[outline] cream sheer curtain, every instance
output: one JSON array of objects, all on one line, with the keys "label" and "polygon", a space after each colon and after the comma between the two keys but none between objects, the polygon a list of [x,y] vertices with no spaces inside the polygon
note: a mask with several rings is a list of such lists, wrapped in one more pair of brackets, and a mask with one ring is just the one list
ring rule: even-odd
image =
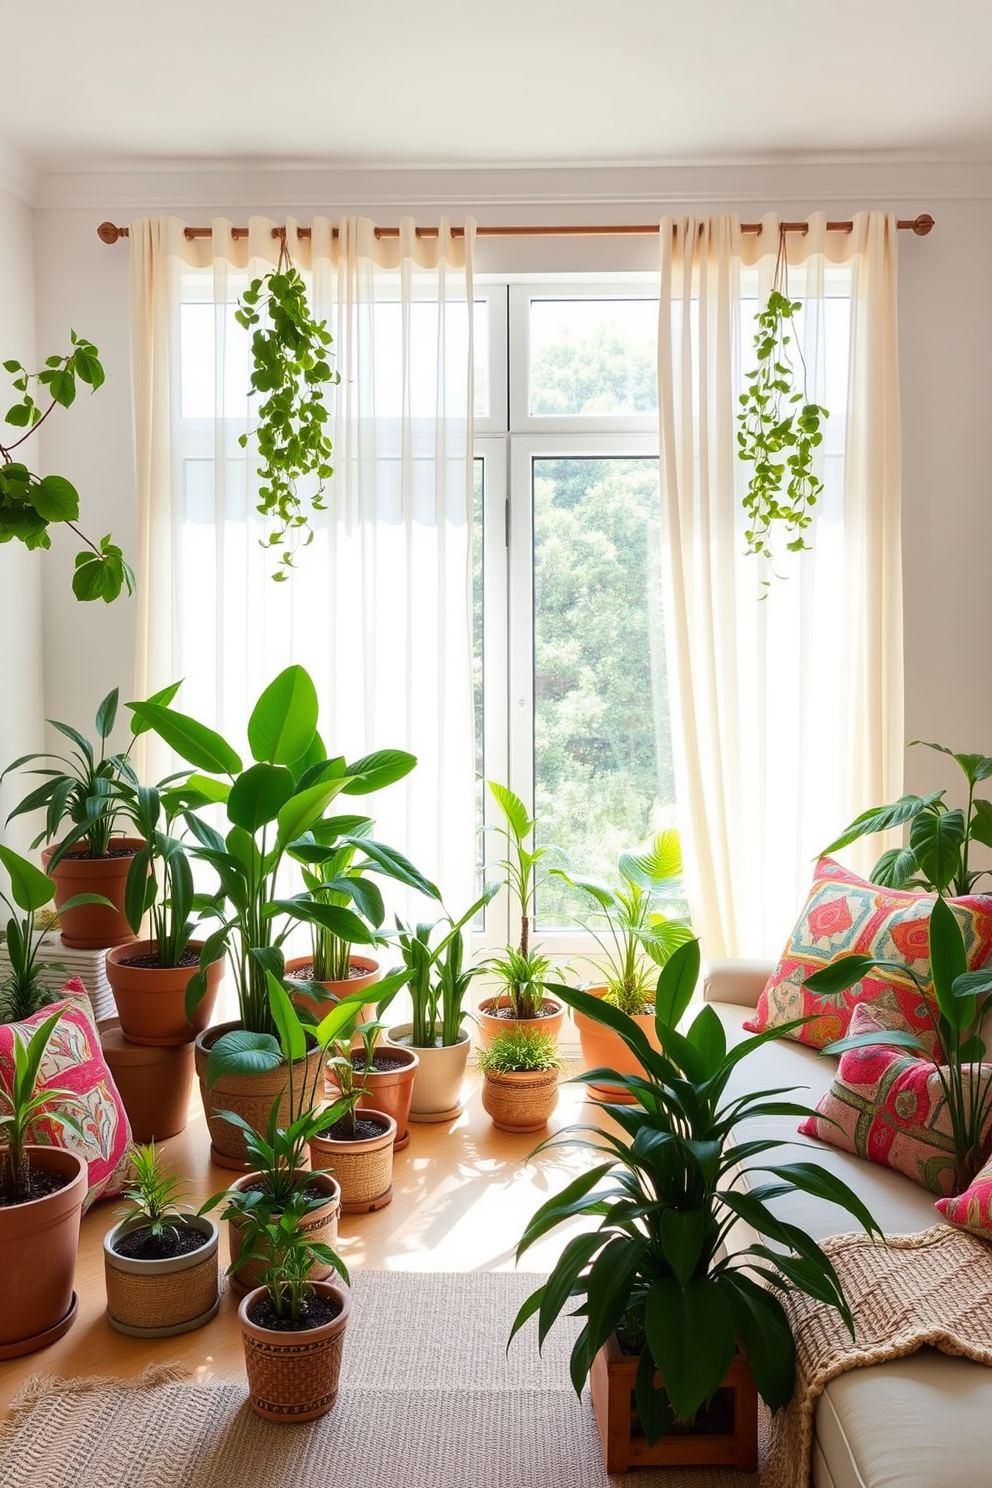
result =
[{"label": "cream sheer curtain", "polygon": [[[685,823],[687,881],[694,924],[705,956],[777,956],[806,896],[815,855],[861,810],[897,797],[902,790],[903,740],[899,394],[897,352],[895,220],[878,212],[856,216],[851,234],[827,233],[823,215],[812,216],[807,234],[787,234],[790,293],[805,300],[800,333],[811,398],[831,410],[819,459],[826,488],[803,555],[782,555],[765,598],[760,599],[764,561],[744,555],[742,496],[750,469],[737,459],[736,414],[753,341],[752,316],[770,291],[779,237],[777,218],[766,217],[759,236],[742,236],[736,216],[661,221],[659,372],[661,478],[665,541],[667,628],[675,733],[677,791]],[[866,872],[878,851],[875,839],[847,859]]]},{"label": "cream sheer curtain", "polygon": [[[273,583],[273,552],[260,546],[262,528],[255,512],[255,451],[239,449],[238,437],[250,423],[248,335],[233,319],[239,292],[279,260],[270,220],[252,218],[247,239],[232,241],[230,221],[215,219],[211,237],[188,242],[175,218],[130,224],[132,325],[139,502],[139,624],[135,684],[138,697],[184,676],[177,704],[242,746],[249,708],[263,686],[291,661],[307,666],[321,695],[321,730],[327,750],[353,758],[384,747],[409,749],[419,760],[411,777],[372,798],[344,798],[347,808],[375,815],[377,837],[404,851],[440,888],[455,911],[470,903],[474,880],[474,730],[472,705],[470,571],[472,502],[472,220],[457,240],[445,219],[436,238],[418,238],[413,219],[403,219],[399,239],[380,239],[365,219],[314,222],[309,243],[286,224],[292,260],[312,281],[314,309],[328,322],[340,384],[330,391],[334,473],[325,494],[328,506],[288,583]],[[151,741],[147,769],[161,775],[171,766]],[[424,910],[399,900],[401,912]]]}]

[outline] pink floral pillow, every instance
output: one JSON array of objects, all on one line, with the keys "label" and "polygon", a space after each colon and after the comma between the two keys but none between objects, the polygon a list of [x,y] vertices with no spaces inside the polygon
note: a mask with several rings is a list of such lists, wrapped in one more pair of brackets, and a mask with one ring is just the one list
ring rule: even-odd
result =
[{"label": "pink floral pillow", "polygon": [[[818,862],[808,900],[780,960],[759,999],[754,1018],[743,1027],[757,1033],[813,1013],[818,1017],[786,1036],[820,1050],[847,1033],[854,1007],[865,1003],[885,1012],[887,1025],[917,1032],[936,1058],[940,1048],[926,1001],[911,978],[885,971],[867,976],[835,1000],[823,998],[804,988],[805,979],[845,954],[861,954],[904,963],[929,981],[928,934],[933,895],[881,887],[865,881],[826,856]],[[947,900],[963,932],[969,971],[983,967],[992,952],[992,897],[972,896]]]},{"label": "pink floral pillow", "polygon": [[13,1068],[12,1050],[14,1038],[27,1042],[35,1028],[59,1008],[64,1010],[52,1034],[39,1068],[40,1084],[73,1091],[78,1103],[73,1112],[81,1132],[60,1121],[55,1111],[35,1124],[32,1140],[37,1144],[63,1147],[86,1159],[88,1167],[88,1188],[83,1207],[84,1213],[96,1199],[120,1193],[128,1177],[131,1130],[122,1100],[106,1064],[84,985],[75,977],[61,990],[68,995],[19,1023],[0,1024],[0,1088],[10,1088]]},{"label": "pink floral pillow", "polygon": [[988,1240],[992,1240],[992,1156],[975,1176],[967,1189],[957,1197],[939,1199],[935,1207],[949,1223]]},{"label": "pink floral pillow", "polygon": [[[853,1035],[877,1031],[880,1043],[843,1052],[832,1087],[817,1106],[817,1115],[806,1119],[798,1128],[801,1133],[903,1173],[931,1191],[946,1196],[953,1192],[955,1178],[951,1118],[936,1064],[883,1043],[887,1031],[865,1007],[856,1008],[848,1032]],[[983,1081],[992,1075],[990,1066],[977,1066]],[[992,1119],[986,1122],[983,1139],[988,1140]]]}]

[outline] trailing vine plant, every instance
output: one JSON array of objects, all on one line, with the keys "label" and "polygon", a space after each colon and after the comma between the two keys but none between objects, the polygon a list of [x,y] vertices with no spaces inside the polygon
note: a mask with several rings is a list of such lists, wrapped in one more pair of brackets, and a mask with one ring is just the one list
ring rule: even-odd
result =
[{"label": "trailing vine plant", "polygon": [[[79,493],[67,478],[57,475],[39,476],[13,454],[48,418],[57,406],[68,408],[75,400],[78,380],[95,392],[106,379],[95,345],[71,331],[71,352],[47,357],[43,370],[29,373],[17,359],[6,360],[2,365],[14,378],[14,388],[22,397],[7,410],[4,422],[25,432],[7,445],[0,438],[0,543],[18,540],[29,549],[50,549],[49,526],[64,522],[87,546],[76,556],[72,587],[77,600],[113,602],[125,586],[130,596],[135,590],[135,574],[108,533],[97,544],[76,526],[79,515]],[[36,393],[49,400],[46,408],[36,400]]]},{"label": "trailing vine plant", "polygon": [[821,422],[829,416],[827,409],[807,400],[806,365],[797,339],[795,345],[801,367],[801,387],[796,384],[796,371],[788,348],[793,342],[794,317],[802,305],[789,297],[785,231],[781,227],[772,289],[764,310],[758,315],[755,339],[756,367],[747,373],[748,389],[740,395],[738,458],[754,466],[742,504],[750,522],[745,531],[746,552],[771,558],[775,530],[783,534],[788,552],[808,549],[804,534],[812,520],[812,510],[824,486],[813,470],[813,453],[822,440]]},{"label": "trailing vine plant", "polygon": [[[246,329],[252,330],[252,370],[249,395],[265,395],[258,408],[257,428],[238,439],[243,449],[254,436],[262,463],[256,469],[261,481],[257,511],[274,524],[263,545],[283,548],[274,579],[286,581],[297,547],[311,543],[310,512],[325,510],[324,485],[334,472],[330,460],[333,446],[325,431],[328,414],[324,401],[324,386],[340,382],[340,374],[330,366],[326,349],[333,343],[325,321],[316,321],[310,309],[304,281],[290,259],[284,234],[277,268],[253,282],[240,298],[236,319]],[[297,491],[298,481],[315,476],[318,489],[305,500]]]}]

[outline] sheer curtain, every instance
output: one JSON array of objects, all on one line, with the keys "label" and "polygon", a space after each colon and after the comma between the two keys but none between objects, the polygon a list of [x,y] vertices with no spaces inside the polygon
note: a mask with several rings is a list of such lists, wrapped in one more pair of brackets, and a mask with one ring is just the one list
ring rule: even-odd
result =
[{"label": "sheer curtain", "polygon": [[[419,237],[412,219],[403,219],[399,238],[380,239],[368,220],[314,221],[310,242],[286,224],[291,259],[311,281],[314,310],[328,321],[340,383],[329,392],[334,469],[312,544],[300,550],[289,582],[273,582],[274,559],[255,511],[256,453],[237,444],[255,412],[248,386],[250,337],[234,320],[238,296],[250,280],[276,264],[280,247],[268,219],[252,218],[246,239],[233,240],[229,221],[216,219],[209,238],[187,241],[177,220],[144,220],[130,225],[132,318],[140,525],[137,696],[184,677],[176,704],[242,745],[249,709],[263,686],[288,663],[300,662],[313,674],[321,701],[321,729],[327,751],[353,758],[383,747],[407,749],[419,758],[411,776],[370,799],[349,798],[349,807],[375,816],[377,836],[408,854],[457,911],[473,892],[474,754],[471,660],[470,558],[472,503],[472,220],[457,239],[445,219],[436,237]],[[171,767],[149,742],[147,767],[154,776]]]},{"label": "sheer curtain", "polygon": [[[704,956],[776,956],[806,896],[815,855],[862,809],[896,798],[902,790],[903,741],[899,403],[896,310],[896,226],[893,218],[874,212],[856,216],[851,234],[827,233],[823,216],[812,216],[807,234],[788,233],[789,290],[804,303],[798,333],[807,367],[809,396],[830,410],[818,459],[825,490],[808,538],[812,551],[779,558],[764,599],[761,586],[768,565],[744,553],[742,498],[750,468],[737,459],[737,401],[751,356],[753,315],[770,291],[779,237],[778,220],[767,216],[759,236],[743,236],[735,216],[662,221],[659,338],[660,443],[670,681],[681,728],[675,731],[677,789],[685,823],[688,890]],[[866,872],[878,851],[876,838],[848,860]]]}]

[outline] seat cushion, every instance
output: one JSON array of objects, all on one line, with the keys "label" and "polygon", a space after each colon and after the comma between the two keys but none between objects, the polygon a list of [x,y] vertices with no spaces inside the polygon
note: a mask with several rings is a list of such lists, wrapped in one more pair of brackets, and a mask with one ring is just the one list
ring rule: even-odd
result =
[{"label": "seat cushion", "polygon": [[935,1206],[948,1223],[967,1230],[987,1240],[992,1241],[992,1157],[990,1157],[972,1180],[967,1189],[960,1195],[939,1200]]}]

